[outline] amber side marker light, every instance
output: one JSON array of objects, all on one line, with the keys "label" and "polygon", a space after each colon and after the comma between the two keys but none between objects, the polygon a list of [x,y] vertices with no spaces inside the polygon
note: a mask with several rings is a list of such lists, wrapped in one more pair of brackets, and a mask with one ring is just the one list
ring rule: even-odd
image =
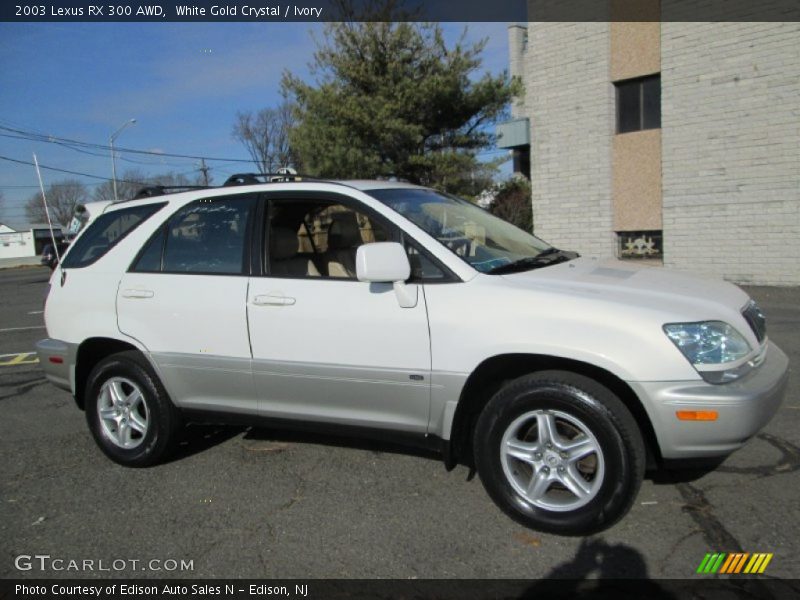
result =
[{"label": "amber side marker light", "polygon": [[676,411],[676,415],[679,420],[686,421],[715,421],[718,417],[718,412],[710,410],[702,410],[696,411],[684,410],[682,411]]}]

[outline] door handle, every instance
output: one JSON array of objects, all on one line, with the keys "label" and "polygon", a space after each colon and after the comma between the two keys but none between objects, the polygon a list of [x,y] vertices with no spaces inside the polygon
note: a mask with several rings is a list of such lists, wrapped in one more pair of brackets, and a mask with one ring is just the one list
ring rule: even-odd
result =
[{"label": "door handle", "polygon": [[295,298],[269,294],[267,295],[259,295],[254,297],[253,302],[254,305],[263,306],[267,305],[278,306],[287,306],[294,305],[296,301]]},{"label": "door handle", "polygon": [[127,289],[122,291],[122,295],[124,298],[141,299],[145,299],[154,297],[154,292],[150,290],[136,289]]}]

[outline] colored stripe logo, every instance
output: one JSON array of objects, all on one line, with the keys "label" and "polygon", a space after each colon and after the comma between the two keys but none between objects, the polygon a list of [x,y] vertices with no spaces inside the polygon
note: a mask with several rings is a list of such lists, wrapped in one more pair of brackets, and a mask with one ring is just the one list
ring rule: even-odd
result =
[{"label": "colored stripe logo", "polygon": [[766,569],[773,556],[773,553],[707,553],[696,570],[697,574],[762,574]]}]

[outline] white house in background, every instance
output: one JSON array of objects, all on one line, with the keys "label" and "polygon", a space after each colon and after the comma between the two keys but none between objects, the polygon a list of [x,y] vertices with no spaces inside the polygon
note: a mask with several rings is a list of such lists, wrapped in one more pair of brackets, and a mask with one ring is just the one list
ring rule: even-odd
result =
[{"label": "white house in background", "polygon": [[[0,223],[0,259],[31,257],[41,254],[44,247],[47,243],[51,243],[51,234],[49,228],[46,224],[30,224],[10,226]],[[59,241],[63,236],[60,226],[54,226],[55,238]]]}]

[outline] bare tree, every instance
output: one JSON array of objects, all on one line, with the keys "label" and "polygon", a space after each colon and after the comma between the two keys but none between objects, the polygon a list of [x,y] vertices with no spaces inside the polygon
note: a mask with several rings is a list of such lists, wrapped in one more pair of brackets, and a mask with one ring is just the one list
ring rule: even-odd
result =
[{"label": "bare tree", "polygon": [[[201,185],[199,176],[192,179],[181,173],[169,172],[156,175],[146,175],[135,168],[124,172],[117,181],[117,195],[120,201],[134,198],[143,187],[158,185],[168,186]],[[96,188],[91,196],[94,201],[114,201],[113,183],[109,180]]]},{"label": "bare tree", "polygon": [[232,132],[233,137],[242,143],[261,172],[272,173],[285,166],[296,166],[288,134],[294,125],[294,114],[290,102],[284,101],[276,108],[263,109],[256,112],[237,112],[236,119]]},{"label": "bare tree", "polygon": [[149,176],[146,180],[147,185],[176,186],[187,186],[202,185],[202,175],[199,174],[194,177],[189,177],[182,173],[177,173],[170,171],[165,173]]},{"label": "bare tree", "polygon": [[[46,196],[51,218],[54,225],[68,226],[74,214],[74,209],[77,204],[85,202],[88,196],[86,188],[79,180],[67,179],[51,184],[46,191]],[[47,223],[47,217],[43,203],[41,192],[37,192],[28,199],[25,206],[26,216],[33,223]]]},{"label": "bare tree", "polygon": [[[120,200],[127,200],[131,199],[137,194],[140,189],[146,185],[146,177],[140,170],[126,170],[117,180],[117,195]],[[107,181],[95,188],[92,197],[93,201],[114,201],[114,191],[112,181]]]}]

